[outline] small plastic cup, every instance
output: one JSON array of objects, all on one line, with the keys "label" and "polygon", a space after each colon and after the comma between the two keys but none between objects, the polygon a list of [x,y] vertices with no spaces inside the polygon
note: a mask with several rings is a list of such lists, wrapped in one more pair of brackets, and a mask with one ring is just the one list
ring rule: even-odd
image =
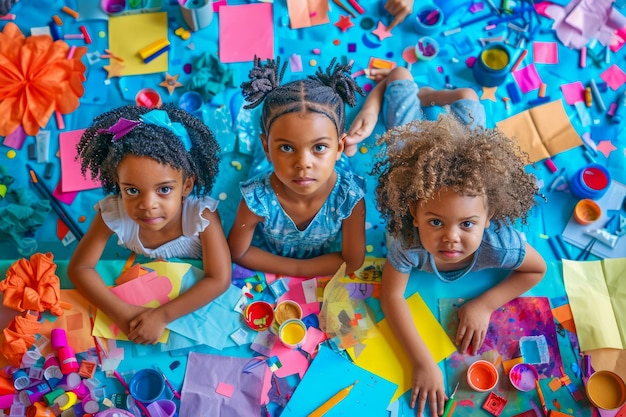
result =
[{"label": "small plastic cup", "polygon": [[280,325],[278,334],[279,338],[284,345],[289,348],[294,349],[301,347],[305,340],[306,336],[307,329],[305,324],[302,320],[298,319],[288,319]]},{"label": "small plastic cup", "polygon": [[498,382],[499,378],[498,372],[495,366],[491,362],[484,360],[478,360],[469,366],[467,373],[467,380],[470,387],[475,390],[481,392],[486,392],[495,388]]},{"label": "small plastic cup", "polygon": [[594,372],[589,378],[586,385],[586,392],[589,399],[592,404],[597,407],[604,410],[616,410],[621,408],[626,402],[626,385],[619,375],[610,371],[605,370]]},{"label": "small plastic cup", "polygon": [[275,322],[279,325],[289,319],[302,319],[302,309],[300,305],[296,302],[291,300],[283,300],[277,304],[274,310],[274,316]]},{"label": "small plastic cup", "polygon": [[140,370],[134,374],[129,384],[129,389],[132,396],[136,400],[147,404],[162,398],[165,388],[165,382],[162,375],[155,370],[147,368]]},{"label": "small plastic cup", "polygon": [[162,104],[162,100],[160,94],[156,90],[149,88],[144,88],[139,91],[136,95],[135,100],[137,105],[149,108],[159,108]]},{"label": "small plastic cup", "polygon": [[247,306],[244,312],[244,319],[247,325],[252,329],[258,331],[262,331],[266,330],[271,326],[274,319],[274,310],[271,304],[264,301],[255,301]]},{"label": "small plastic cup", "polygon": [[419,61],[429,61],[433,59],[438,55],[440,47],[438,43],[434,39],[430,37],[424,36],[419,39],[415,47],[415,53]]},{"label": "small plastic cup", "polygon": [[417,9],[415,16],[415,28],[418,33],[424,35],[432,34],[441,29],[443,23],[444,17],[442,10],[435,6],[431,5],[425,5]]},{"label": "small plastic cup", "polygon": [[601,207],[597,203],[591,199],[581,199],[576,205],[574,211],[574,218],[579,224],[586,225],[590,224],[596,221],[601,217],[602,211]]},{"label": "small plastic cup", "polygon": [[531,391],[536,388],[536,381],[538,381],[539,377],[538,373],[535,367],[532,365],[524,363],[518,363],[512,367],[509,373],[509,378],[513,386],[520,391],[526,392]]}]

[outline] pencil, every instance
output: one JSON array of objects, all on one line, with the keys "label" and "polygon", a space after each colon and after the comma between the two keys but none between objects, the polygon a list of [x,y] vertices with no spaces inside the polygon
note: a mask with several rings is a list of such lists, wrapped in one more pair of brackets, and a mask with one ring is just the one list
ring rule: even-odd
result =
[{"label": "pencil", "polygon": [[166,384],[172,392],[174,396],[178,399],[182,398],[181,397],[180,394],[172,385],[167,378],[164,373],[158,365],[156,365],[156,368],[163,377],[164,380]]},{"label": "pencil", "polygon": [[78,241],[83,237],[83,233],[58,200],[54,197],[52,193],[34,170],[29,164],[26,164],[26,168],[28,169],[32,182],[34,186],[44,198],[47,198],[50,202],[53,209],[58,216],[67,226]]},{"label": "pencil", "polygon": [[545,417],[548,417],[548,412],[544,397],[540,386],[539,380],[535,380],[536,388],[541,405]]},{"label": "pencil", "polygon": [[[115,377],[120,383],[124,388],[127,394],[134,398],[127,383],[119,373],[117,370],[113,370],[113,373]],[[152,417],[150,413],[144,405],[139,401],[135,399],[135,402],[144,414],[148,417]]]},{"label": "pencil", "polygon": [[320,417],[327,413],[331,409],[339,403],[348,395],[351,390],[358,382],[358,380],[352,384],[344,388],[339,391],[314,411],[307,416],[310,417]]},{"label": "pencil", "polygon": [[102,361],[102,353],[97,338],[94,334],[93,336],[94,324],[94,319],[92,313],[91,307],[92,306],[88,305],[88,313],[90,321],[92,333],[92,335],[94,342],[97,355],[101,366],[102,366],[103,362]]}]

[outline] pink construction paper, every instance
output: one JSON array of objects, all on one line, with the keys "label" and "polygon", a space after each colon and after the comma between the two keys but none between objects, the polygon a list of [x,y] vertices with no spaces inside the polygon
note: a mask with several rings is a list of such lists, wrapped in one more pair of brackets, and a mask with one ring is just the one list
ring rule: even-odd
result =
[{"label": "pink construction paper", "polygon": [[544,42],[534,41],[533,44],[533,54],[534,62],[540,64],[558,64],[558,51],[556,42]]},{"label": "pink construction paper", "polygon": [[62,184],[60,180],[52,193],[54,197],[58,199],[60,201],[68,205],[71,205],[78,193],[77,191],[69,192],[62,192],[61,188]]},{"label": "pink construction paper", "polygon": [[562,84],[561,87],[562,93],[565,100],[568,105],[572,105],[578,102],[584,101],[584,89],[585,89],[581,81],[577,81],[572,83]]},{"label": "pink construction paper", "polygon": [[217,387],[216,389],[216,393],[217,393],[224,396],[229,398],[233,396],[232,395],[234,391],[234,386],[221,382],[219,382]]},{"label": "pink construction paper", "polygon": [[606,82],[608,86],[614,90],[618,90],[626,81],[626,75],[622,69],[618,65],[614,64],[606,70],[600,74],[600,77]]},{"label": "pink construction paper", "polygon": [[82,176],[80,162],[74,159],[77,155],[76,148],[81,136],[85,129],[62,132],[59,135],[59,148],[61,167],[61,189],[63,193],[92,189],[101,187],[101,183],[90,179],[90,172],[86,172],[86,178]]},{"label": "pink construction paper", "polygon": [[269,356],[277,356],[282,366],[274,372],[278,377],[286,377],[297,373],[302,378],[309,366],[309,362],[305,356],[298,350],[285,347],[278,339],[273,347]]},{"label": "pink construction paper", "polygon": [[303,313],[303,318],[311,314],[319,314],[320,310],[320,303],[316,301],[311,303],[307,303],[306,300],[302,285],[303,279],[295,278],[290,278],[288,286],[289,286],[289,290],[284,294],[280,297],[278,301],[287,300],[292,300],[296,302],[301,306]]},{"label": "pink construction paper", "polygon": [[290,20],[290,28],[295,29],[309,27],[324,24],[329,22],[328,11],[329,13],[329,2],[324,0],[287,0],[288,13]]},{"label": "pink construction paper", "polygon": [[513,76],[517,83],[523,93],[526,93],[540,88],[542,81],[538,73],[534,64],[531,64],[514,72],[513,71]]},{"label": "pink construction paper", "polygon": [[257,3],[232,6],[221,6],[219,10],[219,58],[222,63],[244,62],[253,60],[255,56],[263,60],[274,57],[274,45],[273,8],[271,3]]}]

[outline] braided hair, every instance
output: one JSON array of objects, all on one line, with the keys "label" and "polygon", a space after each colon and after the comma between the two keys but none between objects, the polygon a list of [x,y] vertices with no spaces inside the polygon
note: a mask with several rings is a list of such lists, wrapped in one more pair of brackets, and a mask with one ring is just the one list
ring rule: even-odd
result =
[{"label": "braided hair", "polygon": [[219,155],[220,149],[211,130],[199,119],[185,111],[167,103],[158,109],[167,113],[172,123],[178,122],[186,129],[191,143],[191,148],[187,151],[183,142],[174,132],[164,127],[148,123],[139,123],[127,133],[114,141],[114,134],[106,131],[123,118],[134,121],[139,121],[142,115],[152,110],[141,106],[131,105],[120,107],[97,116],[90,127],[84,132],[77,146],[77,160],[80,160],[82,173],[85,177],[88,170],[91,174],[91,179],[100,181],[105,192],[116,194],[120,193],[118,182],[117,167],[126,155],[148,157],[182,172],[184,180],[191,177],[195,178],[193,194],[206,195],[210,193],[219,169]]},{"label": "braided hair", "polygon": [[334,57],[325,71],[320,66],[314,75],[310,75],[306,78],[290,82],[284,85],[280,85],[286,68],[286,63],[280,66],[280,56],[276,60],[268,59],[266,64],[262,66],[260,58],[255,57],[254,66],[249,73],[250,80],[241,84],[242,92],[245,100],[250,103],[243,107],[249,109],[254,108],[263,103],[261,119],[261,132],[267,135],[273,122],[283,114],[301,112],[315,112],[326,116],[334,123],[339,137],[343,134],[345,119],[345,103],[353,107],[356,103],[356,93],[364,95],[363,91],[349,74],[352,64],[339,64]]}]

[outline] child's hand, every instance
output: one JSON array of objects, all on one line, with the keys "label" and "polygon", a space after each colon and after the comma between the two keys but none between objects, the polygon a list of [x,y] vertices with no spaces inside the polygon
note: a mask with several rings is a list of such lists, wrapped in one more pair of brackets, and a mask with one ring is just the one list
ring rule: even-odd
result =
[{"label": "child's hand", "polygon": [[419,417],[423,416],[424,410],[428,401],[431,416],[435,416],[439,415],[438,410],[443,411],[446,398],[442,372],[436,363],[432,362],[425,366],[415,366],[413,370],[413,385],[410,404],[411,408],[415,408],[416,401],[419,406],[415,414]]},{"label": "child's hand", "polygon": [[159,340],[167,324],[162,318],[161,312],[155,308],[146,308],[130,322],[130,330],[128,337],[133,343],[142,344],[156,344]]},{"label": "child's hand", "polygon": [[488,328],[492,311],[483,303],[472,300],[462,305],[458,312],[459,321],[460,320],[455,342],[458,348],[459,352],[464,353],[471,347],[470,354],[476,354],[484,342]]},{"label": "child's hand", "polygon": [[357,114],[350,127],[345,138],[345,142],[344,153],[348,156],[353,156],[356,152],[358,143],[359,143],[366,138],[371,135],[378,121],[378,112],[363,111],[363,110]]}]

